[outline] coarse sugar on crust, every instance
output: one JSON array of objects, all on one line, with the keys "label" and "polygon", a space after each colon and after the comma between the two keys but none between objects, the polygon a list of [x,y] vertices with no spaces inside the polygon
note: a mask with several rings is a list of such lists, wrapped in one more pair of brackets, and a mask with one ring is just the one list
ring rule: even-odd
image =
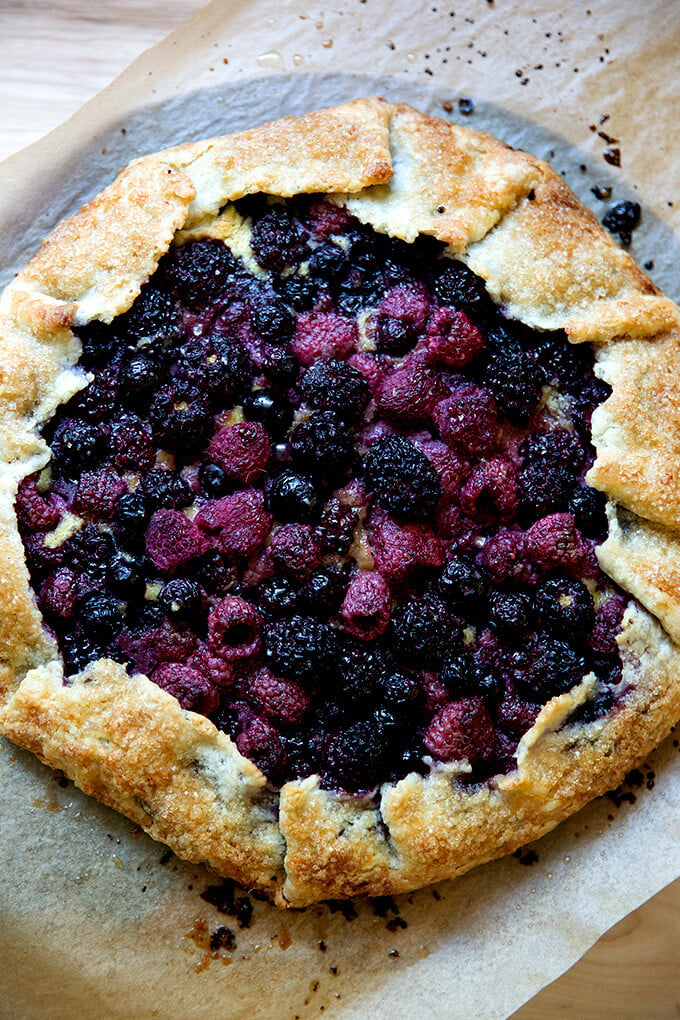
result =
[{"label": "coarse sugar on crust", "polygon": [[[677,483],[680,452],[680,374],[676,370],[680,313],[601,227],[548,165],[482,134],[376,99],[364,99],[233,135],[185,145],[136,160],[102,193],[56,228],[0,299],[0,547],[4,553],[0,589],[0,731],[192,861],[206,861],[220,874],[263,889],[281,906],[303,906],[325,898],[396,893],[454,876],[542,835],[593,798],[614,786],[666,736],[680,715],[679,598]],[[106,657],[64,682],[63,663],[52,635],[43,627],[23,556],[13,504],[20,480],[48,464],[51,450],[37,429],[89,379],[78,366],[80,342],[71,327],[110,322],[129,309],[176,237],[216,237],[226,203],[263,192],[278,199],[318,192],[379,231],[412,243],[419,234],[435,238],[479,276],[508,316],[538,330],[564,330],[571,341],[596,344],[598,372],[613,390],[592,419],[597,456],[587,480],[611,499],[610,536],[599,549],[602,568],[646,608],[630,602],[618,640],[623,668],[616,705],[590,722],[578,715],[599,693],[593,674],[545,703],[517,747],[517,768],[472,785],[467,761],[436,764],[427,776],[411,773],[369,795],[329,792],[314,775],[274,787],[227,735],[201,714],[182,709],[176,697]],[[336,320],[328,327],[331,346],[349,342]],[[415,525],[405,525],[400,540],[410,541]],[[276,552],[287,555],[282,534]]]}]

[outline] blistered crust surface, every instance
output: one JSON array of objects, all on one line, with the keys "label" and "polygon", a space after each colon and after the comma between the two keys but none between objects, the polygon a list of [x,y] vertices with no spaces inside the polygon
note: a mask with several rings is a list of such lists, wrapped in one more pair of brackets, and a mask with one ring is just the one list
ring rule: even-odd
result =
[{"label": "blistered crust surface", "polygon": [[679,312],[605,232],[548,166],[485,135],[371,98],[139,159],[94,200],[59,226],[0,299],[0,543],[4,559],[0,590],[0,731],[72,777],[83,789],[119,810],[189,860],[206,861],[220,873],[268,889],[281,905],[303,905],[324,897],[398,892],[457,874],[534,838],[613,785],[664,736],[680,714],[680,654],[656,621],[641,610],[630,609],[621,641],[627,692],[621,708],[590,725],[569,725],[569,714],[594,693],[592,677],[545,707],[518,749],[518,770],[478,790],[465,789],[466,763],[436,768],[428,778],[410,776],[369,800],[321,791],[316,777],[285,785],[278,799],[263,777],[207,719],[181,710],[176,700],[143,677],[128,677],[122,667],[104,659],[65,687],[55,647],[43,629],[29,581],[12,506],[18,480],[46,463],[50,453],[36,428],[88,380],[77,368],[79,345],[70,327],[95,319],[109,321],[130,306],[174,238],[225,235],[239,228],[222,210],[229,201],[260,190],[281,198],[302,192],[324,192],[377,229],[411,241],[419,232],[433,235],[478,273],[508,313],[539,329],[565,329],[571,340],[599,343],[599,370],[614,390],[593,420],[598,456],[588,480],[635,514],[612,513],[611,535],[600,551],[603,567],[663,622],[671,636],[680,636],[680,584],[678,462],[680,438]]}]

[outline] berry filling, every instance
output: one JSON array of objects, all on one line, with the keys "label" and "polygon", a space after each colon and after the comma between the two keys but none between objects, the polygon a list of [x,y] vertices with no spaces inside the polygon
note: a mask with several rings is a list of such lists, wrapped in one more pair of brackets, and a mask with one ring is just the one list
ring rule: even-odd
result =
[{"label": "berry filling", "polygon": [[83,368],[94,377],[43,429],[53,455],[47,468],[21,482],[15,506],[31,578],[46,623],[58,641],[68,677],[104,655],[146,674],[185,708],[208,715],[275,784],[317,772],[326,788],[359,793],[441,762],[466,760],[476,782],[514,768],[517,745],[546,701],[595,672],[598,692],[572,719],[589,722],[614,707],[622,672],[616,639],[627,600],[599,570],[593,549],[606,533],[603,497],[583,482],[594,455],[589,439],[590,414],[608,391],[594,376],[592,351],[570,345],[562,333],[537,333],[504,317],[478,278],[429,237],[410,245],[374,232],[338,207],[309,196],[280,203],[257,195],[234,204],[249,231],[250,251],[235,253],[220,239],[196,239],[170,250],[129,311],[109,325],[96,322],[80,329]]}]

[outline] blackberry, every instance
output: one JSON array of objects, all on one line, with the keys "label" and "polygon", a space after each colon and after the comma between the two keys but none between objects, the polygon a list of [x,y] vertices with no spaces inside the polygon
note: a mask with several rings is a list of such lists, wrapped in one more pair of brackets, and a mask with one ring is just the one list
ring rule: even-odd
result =
[{"label": "blackberry", "polygon": [[[193,500],[193,493],[181,476],[174,471],[162,468],[154,468],[143,477],[138,488],[135,493],[142,496],[148,510],[153,511],[160,509],[177,509],[188,506]],[[120,500],[118,506],[120,512]]]},{"label": "blackberry", "polygon": [[558,428],[547,431],[535,433],[530,436],[520,444],[519,451],[525,463],[539,463],[543,469],[548,466],[556,466],[568,468],[572,474],[576,474],[582,466],[586,456],[586,452],[577,433]]},{"label": "blackberry", "polygon": [[385,743],[385,724],[378,718],[362,720],[337,733],[330,741],[327,750],[325,762],[325,773],[329,783],[349,792],[369,789],[383,779],[388,755]]},{"label": "blackberry", "polygon": [[292,338],[295,326],[295,317],[281,300],[270,300],[257,306],[251,310],[251,321],[256,332],[264,340],[273,344],[284,344]]},{"label": "blackberry", "polygon": [[300,607],[314,615],[329,616],[339,610],[348,587],[350,570],[348,564],[343,564],[342,568],[330,568],[314,573],[299,591],[298,600]]},{"label": "blackberry", "polygon": [[567,509],[574,517],[577,526],[582,533],[589,537],[602,538],[606,532],[607,524],[605,509],[606,497],[600,492],[584,485],[576,487],[572,492],[567,503]]},{"label": "blackberry", "polygon": [[223,291],[229,277],[233,275],[237,266],[236,259],[226,245],[221,240],[206,239],[190,242],[173,250],[172,256],[164,266],[165,273],[175,296],[187,307],[194,308],[216,299]]},{"label": "blackberry", "polygon": [[143,540],[147,518],[150,512],[145,499],[141,493],[135,491],[121,496],[116,505],[116,512],[115,523],[126,537]]},{"label": "blackberry", "polygon": [[100,531],[96,524],[88,524],[68,539],[63,548],[68,558],[69,563],[78,574],[89,574],[94,577],[103,578],[116,550],[114,538],[108,531]]},{"label": "blackberry", "polygon": [[93,380],[82,390],[77,393],[70,401],[69,408],[76,417],[85,419],[92,422],[102,421],[109,418],[113,415],[119,391],[119,379],[117,366],[110,365],[102,370],[98,371]]},{"label": "blackberry", "polygon": [[531,461],[521,467],[518,476],[518,491],[520,506],[524,514],[533,520],[543,517],[551,513],[565,508],[573,486],[573,477],[570,471],[562,465]]},{"label": "blackberry", "polygon": [[255,604],[264,618],[276,618],[295,611],[297,603],[296,589],[292,582],[285,578],[276,575],[261,583],[254,591],[251,601]]},{"label": "blackberry", "polygon": [[174,453],[182,453],[200,448],[208,437],[213,427],[210,405],[207,397],[193,388],[172,384],[161,388],[157,393],[151,405],[149,417],[156,439],[162,448]]},{"label": "blackberry", "polygon": [[265,390],[259,390],[245,396],[242,403],[244,415],[247,420],[258,422],[264,425],[271,437],[285,435],[292,422],[293,412],[291,405],[281,399],[277,399],[272,393]]},{"label": "blackberry", "polygon": [[299,370],[299,363],[293,354],[280,347],[272,347],[263,354],[261,366],[262,371],[268,378],[273,386],[285,389],[295,384]]},{"label": "blackberry", "polygon": [[557,635],[577,641],[585,641],[594,625],[595,619],[594,601],[591,593],[582,581],[563,578],[551,578],[540,584],[535,593],[535,602],[541,624]]},{"label": "blackberry", "polygon": [[57,426],[51,443],[52,457],[52,467],[55,474],[71,478],[76,477],[81,471],[93,468],[100,462],[103,450],[104,433],[99,426],[76,419],[66,419]]},{"label": "blackberry", "polygon": [[279,672],[291,678],[309,682],[316,680],[325,685],[329,675],[334,672],[337,653],[337,636],[331,627],[310,617],[297,615],[290,618],[277,621],[266,628],[266,661],[275,672]]},{"label": "blackberry", "polygon": [[474,662],[473,671],[475,687],[475,693],[488,705],[495,705],[502,699],[505,689],[505,684],[503,678],[491,664],[482,662]]},{"label": "blackberry", "polygon": [[477,681],[475,669],[472,660],[465,652],[457,652],[446,656],[440,670],[440,677],[449,690],[454,699],[466,697],[477,694]]},{"label": "blackberry", "polygon": [[114,324],[106,324],[96,320],[73,329],[80,340],[82,345],[81,364],[88,369],[111,360],[123,347],[124,343]]},{"label": "blackberry", "polygon": [[613,706],[615,701],[614,696],[609,688],[605,688],[597,697],[584,703],[577,708],[568,719],[568,724],[587,724],[595,721],[607,713]]},{"label": "blackberry", "polygon": [[486,293],[483,281],[463,264],[445,259],[442,263],[442,267],[434,283],[434,290],[443,305],[464,309],[477,305],[485,298]]},{"label": "blackberry", "polygon": [[317,361],[306,371],[301,383],[301,391],[304,398],[311,406],[319,410],[332,410],[344,421],[353,422],[361,417],[371,399],[371,393],[367,383],[360,373],[346,362],[335,359]]},{"label": "blackberry", "polygon": [[400,714],[410,711],[415,708],[419,700],[421,688],[417,680],[412,676],[399,672],[385,672],[378,680],[378,689],[381,696],[392,711]]},{"label": "blackberry", "polygon": [[621,200],[610,204],[602,220],[603,225],[613,234],[618,234],[623,245],[628,246],[632,239],[632,231],[639,225],[641,210],[639,203],[627,200]]},{"label": "blackberry", "polygon": [[352,434],[333,411],[313,411],[307,420],[299,423],[291,433],[291,443],[295,462],[315,476],[321,476],[327,481],[341,479],[349,469],[354,455],[354,443]]},{"label": "blackberry", "polygon": [[512,425],[526,425],[540,402],[542,391],[541,373],[527,353],[521,347],[508,346],[492,350],[488,357],[484,371],[483,383],[495,398],[498,408]]},{"label": "blackberry", "polygon": [[121,392],[126,403],[136,406],[140,403],[146,401],[160,384],[163,378],[164,374],[156,362],[148,358],[137,355],[123,365],[120,375]]},{"label": "blackberry", "polygon": [[532,608],[532,599],[525,593],[496,591],[490,596],[489,605],[489,621],[494,630],[502,637],[510,638],[519,637],[526,633],[530,627]]},{"label": "blackberry", "polygon": [[367,645],[362,642],[357,642],[350,638],[345,638],[341,646],[337,661],[338,691],[339,700],[349,707],[369,703],[375,700],[379,692],[380,679],[388,671],[388,660],[381,648],[373,644]]},{"label": "blackberry", "polygon": [[317,298],[317,288],[313,280],[308,277],[303,277],[295,275],[274,279],[274,286],[282,301],[298,312],[308,311],[313,308]]},{"label": "blackberry", "polygon": [[211,551],[205,555],[200,563],[199,570],[200,581],[210,595],[224,596],[234,587],[237,575],[234,566],[228,563],[218,551]]},{"label": "blackberry", "polygon": [[583,344],[577,345],[570,343],[564,333],[560,332],[534,333],[532,353],[542,371],[545,382],[555,385],[565,392],[572,395],[576,394],[582,386],[584,381],[592,372],[594,360],[592,350]]},{"label": "blackberry", "polygon": [[168,619],[172,622],[185,622],[196,616],[200,612],[203,602],[203,593],[200,586],[197,582],[183,578],[178,578],[168,581],[162,588],[158,596],[158,604]]},{"label": "blackberry", "polygon": [[149,338],[163,338],[169,345],[181,336],[181,320],[172,296],[151,284],[147,284],[142,290],[132,306],[123,318],[122,323],[128,335],[139,342]]},{"label": "blackberry", "polygon": [[110,561],[107,574],[107,582],[112,591],[123,598],[129,599],[143,594],[145,585],[143,562],[136,558],[125,555],[117,552]]},{"label": "blackberry", "polygon": [[280,522],[297,522],[309,523],[318,519],[321,506],[321,499],[312,479],[307,476],[288,470],[283,472],[274,479],[269,489],[267,497],[268,505],[271,512]]},{"label": "blackberry", "polygon": [[309,259],[309,274],[325,281],[332,281],[340,276],[347,263],[347,256],[343,249],[332,243],[327,243],[321,245],[313,251]]},{"label": "blackberry", "polygon": [[113,638],[122,626],[123,620],[120,602],[107,592],[93,592],[85,597],[80,603],[79,612],[80,621],[86,633],[96,640],[106,643]]},{"label": "blackberry", "polygon": [[210,499],[218,499],[223,496],[234,490],[234,483],[224,470],[217,465],[211,462],[204,462],[199,469],[199,481],[202,492]]},{"label": "blackberry", "polygon": [[60,647],[64,661],[66,676],[81,672],[88,665],[102,657],[102,650],[91,638],[79,633],[64,635],[60,643]]},{"label": "blackberry", "polygon": [[393,646],[400,661],[418,668],[425,668],[438,665],[445,654],[450,637],[450,620],[446,611],[441,604],[433,600],[408,601],[393,610],[390,624]]},{"label": "blackberry", "polygon": [[550,635],[550,637],[536,640],[532,647],[511,657],[511,672],[513,682],[519,693],[530,701],[545,702],[555,696],[570,690],[575,684],[579,683],[587,672],[586,660],[566,642]]},{"label": "blackberry", "polygon": [[477,565],[471,557],[461,557],[457,559],[451,559],[446,563],[438,581],[439,590],[448,603],[461,608],[473,610],[483,604],[486,598],[488,587],[488,579],[483,568]]},{"label": "blackberry", "polygon": [[307,235],[285,207],[278,205],[273,207],[254,224],[251,233],[251,247],[257,261],[263,268],[279,274],[284,268],[296,266],[304,259],[308,252]]},{"label": "blackberry", "polygon": [[408,440],[399,435],[391,435],[372,443],[364,459],[364,477],[367,488],[381,507],[405,519],[423,521],[432,516],[443,493],[443,487],[438,473],[425,455]]},{"label": "blackberry", "polygon": [[252,365],[250,357],[241,343],[232,337],[226,337],[214,332],[208,337],[209,343],[205,348],[199,350],[192,367],[193,371],[187,374],[187,382],[206,394],[219,408],[226,408],[249,390],[252,378]]},{"label": "blackberry", "polygon": [[358,520],[358,512],[350,505],[342,502],[333,496],[325,506],[321,515],[319,528],[324,551],[346,555],[350,548],[353,540],[355,526]]}]

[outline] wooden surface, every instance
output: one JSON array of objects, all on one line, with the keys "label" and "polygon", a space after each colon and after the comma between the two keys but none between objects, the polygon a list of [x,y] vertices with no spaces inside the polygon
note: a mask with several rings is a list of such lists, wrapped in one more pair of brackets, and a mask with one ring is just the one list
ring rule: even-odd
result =
[{"label": "wooden surface", "polygon": [[[84,0],[36,0],[29,2],[0,0],[0,38],[2,42],[0,65],[0,159],[10,154],[59,124],[109,82],[144,49],[158,41],[201,6],[200,0],[164,0],[160,3],[125,0],[99,0],[95,4]],[[512,1020],[551,1020],[554,1016],[582,1020],[662,1020],[680,1016],[680,978],[678,934],[680,930],[680,879],[611,929],[573,968],[515,1013]]]}]

